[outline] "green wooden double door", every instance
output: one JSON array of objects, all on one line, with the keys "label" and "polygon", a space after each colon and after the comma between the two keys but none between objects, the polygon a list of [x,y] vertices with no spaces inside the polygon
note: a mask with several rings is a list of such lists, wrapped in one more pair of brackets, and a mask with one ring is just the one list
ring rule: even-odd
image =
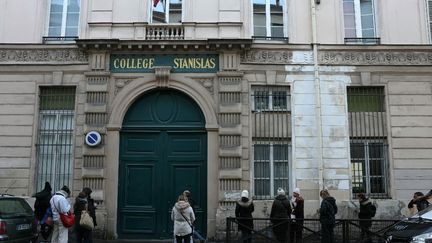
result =
[{"label": "green wooden double door", "polygon": [[119,237],[125,239],[157,239],[172,238],[173,223],[171,219],[171,210],[179,195],[186,189],[190,190],[195,203],[196,225],[201,231],[206,232],[207,208],[207,135],[204,127],[205,121],[201,111],[194,101],[187,96],[179,92],[171,90],[158,90],[145,94],[130,107],[124,119],[120,139],[119,178],[117,230]]}]

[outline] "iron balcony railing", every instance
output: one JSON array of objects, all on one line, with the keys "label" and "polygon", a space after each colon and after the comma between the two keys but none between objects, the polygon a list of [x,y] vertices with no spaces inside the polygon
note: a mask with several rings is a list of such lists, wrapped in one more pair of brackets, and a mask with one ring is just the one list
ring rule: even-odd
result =
[{"label": "iron balcony railing", "polygon": [[[273,229],[281,226],[286,227],[286,243],[297,242],[312,243],[316,242],[319,243],[321,239],[321,225],[318,219],[276,219],[280,222],[276,224],[272,224],[270,218],[253,218],[253,228],[250,227],[241,223],[243,218],[228,217],[226,221],[226,243],[242,242],[250,240],[255,243],[260,242],[279,242],[274,233]],[[373,220],[355,219],[336,219],[334,234],[335,243],[348,243],[361,242],[365,239],[369,239],[373,242],[383,242],[385,239],[385,232],[396,223],[400,220],[391,220],[371,219]],[[241,226],[251,230],[251,234],[245,236],[238,230],[238,226]],[[295,240],[295,235],[290,234],[296,229],[294,228],[301,229],[301,240]],[[371,228],[365,228],[359,225],[361,221],[371,221],[372,225]]]},{"label": "iron balcony railing", "polygon": [[79,38],[78,36],[47,36],[43,37],[43,43],[51,43],[68,42],[72,42]]}]

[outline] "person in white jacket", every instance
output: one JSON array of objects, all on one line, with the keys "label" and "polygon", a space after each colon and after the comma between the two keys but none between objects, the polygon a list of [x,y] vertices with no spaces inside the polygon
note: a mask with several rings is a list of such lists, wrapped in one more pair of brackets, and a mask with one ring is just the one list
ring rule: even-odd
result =
[{"label": "person in white jacket", "polygon": [[70,211],[71,206],[67,199],[70,195],[70,190],[67,186],[63,186],[60,191],[57,191],[51,199],[50,204],[52,211],[53,215],[54,227],[51,240],[52,243],[68,243],[68,228],[64,227],[61,221],[60,217],[59,212],[64,214]]},{"label": "person in white jacket", "polygon": [[183,194],[178,197],[178,201],[175,204],[172,210],[171,218],[174,222],[174,232],[176,243],[190,243],[193,230],[193,223],[195,220],[195,216],[193,211],[185,196]]}]

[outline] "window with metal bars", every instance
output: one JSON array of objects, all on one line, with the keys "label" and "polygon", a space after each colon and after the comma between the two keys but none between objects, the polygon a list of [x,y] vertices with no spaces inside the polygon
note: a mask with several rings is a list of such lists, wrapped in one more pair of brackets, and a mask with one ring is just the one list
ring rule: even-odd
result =
[{"label": "window with metal bars", "polygon": [[40,190],[43,188],[45,181],[49,181],[54,191],[58,190],[64,185],[71,186],[72,181],[73,151],[73,136],[75,112],[75,87],[41,87],[39,98],[39,116],[38,135],[36,147],[37,157],[37,165],[36,190]]},{"label": "window with metal bars", "polygon": [[256,199],[270,199],[274,197],[279,186],[288,192],[289,188],[289,181],[291,158],[291,129],[290,96],[289,87],[283,86],[252,86],[252,110],[253,166],[253,190]]},{"label": "window with metal bars", "polygon": [[388,153],[387,132],[385,102],[384,87],[348,87],[347,92],[349,117],[350,139],[351,170],[352,178],[352,188],[353,196],[356,197],[357,193],[365,193],[374,198],[384,198],[388,197],[388,163],[389,165]]}]

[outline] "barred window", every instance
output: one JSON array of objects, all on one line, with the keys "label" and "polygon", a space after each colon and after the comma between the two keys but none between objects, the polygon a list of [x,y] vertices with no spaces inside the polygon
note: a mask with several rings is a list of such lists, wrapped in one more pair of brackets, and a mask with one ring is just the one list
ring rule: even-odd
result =
[{"label": "barred window", "polygon": [[39,119],[37,147],[37,178],[36,189],[40,190],[43,188],[45,181],[49,181],[54,190],[58,189],[64,185],[71,186],[72,180],[73,142],[74,119],[75,115],[74,111],[75,107],[75,87],[41,87],[39,99]]},{"label": "barred window", "polygon": [[289,192],[289,181],[291,158],[291,129],[290,96],[289,87],[279,86],[252,86],[252,117],[253,157],[253,180],[254,194],[256,199],[269,199],[275,197],[278,186]]},{"label": "barred window", "polygon": [[387,130],[384,96],[384,87],[347,87],[350,134],[350,146],[352,179],[352,191],[355,198],[357,193],[365,193],[375,198],[379,198],[388,197],[388,166],[389,162],[388,155]]}]

